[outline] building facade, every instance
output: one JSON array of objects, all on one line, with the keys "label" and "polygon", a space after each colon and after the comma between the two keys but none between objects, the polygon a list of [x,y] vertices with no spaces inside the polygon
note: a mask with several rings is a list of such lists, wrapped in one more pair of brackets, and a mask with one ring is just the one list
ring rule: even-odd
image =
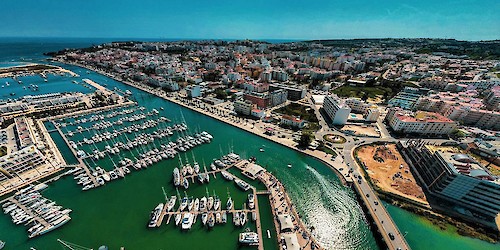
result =
[{"label": "building facade", "polygon": [[200,85],[191,85],[187,87],[186,86],[186,90],[188,97],[189,97],[193,98],[201,96],[201,89]]},{"label": "building facade", "polygon": [[323,108],[324,110],[331,120],[333,125],[345,125],[348,119],[349,115],[352,109],[337,97],[331,96],[326,96],[323,103]]},{"label": "building facade", "polygon": [[452,133],[457,127],[457,123],[437,113],[421,111],[413,112],[399,108],[390,108],[385,118],[390,127],[396,132],[403,133],[411,133],[429,135],[444,135]]},{"label": "building facade", "polygon": [[251,115],[251,112],[254,106],[251,101],[242,101],[238,100],[240,101],[235,101],[233,105],[234,109],[235,112],[239,114],[246,115]]},{"label": "building facade", "polygon": [[307,90],[306,89],[299,86],[291,86],[280,84],[270,84],[269,87],[269,91],[279,90],[281,89],[286,90],[288,95],[287,99],[292,101],[296,101],[300,100],[304,98],[307,92]]},{"label": "building facade", "polygon": [[500,185],[498,176],[492,176],[480,165],[473,159],[467,155],[439,151],[419,140],[411,140],[403,144],[398,142],[398,147],[406,161],[410,166],[422,188],[423,188],[427,195],[439,200],[441,210],[449,214],[461,217],[472,222],[494,229],[498,231],[500,222]]},{"label": "building facade", "polygon": [[305,121],[296,117],[291,116],[287,115],[283,115],[280,120],[280,123],[283,125],[289,126],[301,129],[305,126]]}]

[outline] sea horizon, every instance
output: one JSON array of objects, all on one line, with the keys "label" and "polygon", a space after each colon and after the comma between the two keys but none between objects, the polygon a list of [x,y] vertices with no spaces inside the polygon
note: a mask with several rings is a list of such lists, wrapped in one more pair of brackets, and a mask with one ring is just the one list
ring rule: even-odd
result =
[{"label": "sea horizon", "polygon": [[246,40],[257,41],[262,41],[272,43],[304,42],[313,41],[320,41],[363,40],[378,40],[393,39],[410,40],[415,39],[438,40],[450,40],[470,42],[495,42],[500,41],[500,38],[488,40],[470,40],[447,37],[354,37],[350,38],[346,37],[342,38],[184,38],[148,37],[63,37],[53,36],[55,37],[47,36],[9,36],[1,37],[0,35],[0,42],[30,42],[42,40],[54,42],[58,41],[67,43],[72,41],[77,42],[92,40],[98,41],[111,42],[139,41],[144,42],[164,42],[187,41],[242,41]]}]

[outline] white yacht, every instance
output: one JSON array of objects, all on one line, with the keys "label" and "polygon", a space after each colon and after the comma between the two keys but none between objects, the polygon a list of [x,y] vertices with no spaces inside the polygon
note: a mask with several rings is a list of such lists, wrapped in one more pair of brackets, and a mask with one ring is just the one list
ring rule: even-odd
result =
[{"label": "white yacht", "polygon": [[163,209],[164,205],[165,204],[161,203],[157,205],[153,211],[152,211],[150,220],[148,226],[149,227],[151,228],[156,227],[157,224],[160,217],[160,215]]},{"label": "white yacht", "polygon": [[202,216],[202,221],[203,225],[206,225],[208,217],[208,214],[207,213],[203,213]]},{"label": "white yacht", "polygon": [[233,177],[231,174],[228,174],[230,173],[224,170],[222,170],[221,173],[224,179],[231,181],[233,181],[234,178]]},{"label": "white yacht", "polygon": [[254,195],[251,193],[252,194],[248,194],[248,204],[250,209],[254,209],[255,208],[254,199]]},{"label": "white yacht", "polygon": [[233,202],[231,197],[228,197],[228,200],[226,204],[227,210],[231,210],[233,207]]},{"label": "white yacht", "polygon": [[173,207],[174,208],[177,198],[174,194],[172,197],[171,195],[169,202],[167,204],[167,210],[168,212],[172,211]]},{"label": "white yacht", "polygon": [[193,222],[193,215],[190,213],[185,213],[182,220],[182,228],[183,230],[187,230],[191,229]]},{"label": "white yacht", "polygon": [[244,232],[239,234],[239,242],[242,244],[253,245],[257,245],[259,242],[259,238],[257,233],[253,232]]}]

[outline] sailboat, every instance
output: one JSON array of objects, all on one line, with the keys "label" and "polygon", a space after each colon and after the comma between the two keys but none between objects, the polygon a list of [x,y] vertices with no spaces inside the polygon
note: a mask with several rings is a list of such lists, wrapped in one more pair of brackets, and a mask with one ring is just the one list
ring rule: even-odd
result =
[{"label": "sailboat", "polygon": [[227,210],[231,210],[233,207],[233,202],[231,196],[230,198],[229,190],[228,192],[228,199],[226,204]]}]

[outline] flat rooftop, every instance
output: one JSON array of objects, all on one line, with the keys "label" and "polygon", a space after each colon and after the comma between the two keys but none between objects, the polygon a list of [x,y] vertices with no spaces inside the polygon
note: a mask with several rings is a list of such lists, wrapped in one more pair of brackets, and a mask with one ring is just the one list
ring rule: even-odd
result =
[{"label": "flat rooftop", "polygon": [[440,151],[436,151],[446,162],[451,170],[458,174],[460,174],[483,180],[490,181],[500,184],[500,180],[499,177],[492,174],[484,168],[474,159],[470,156],[466,154]]}]

